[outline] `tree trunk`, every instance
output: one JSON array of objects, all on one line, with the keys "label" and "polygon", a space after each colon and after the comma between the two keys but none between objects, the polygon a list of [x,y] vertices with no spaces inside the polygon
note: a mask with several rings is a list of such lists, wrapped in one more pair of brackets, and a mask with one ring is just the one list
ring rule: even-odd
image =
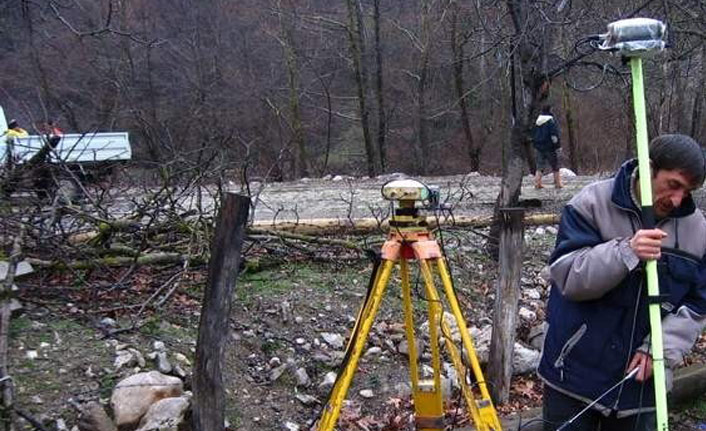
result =
[{"label": "tree trunk", "polygon": [[216,431],[224,429],[225,409],[225,397],[221,366],[224,356],[224,348],[228,332],[231,303],[241,262],[241,249],[244,238],[250,203],[250,198],[232,193],[225,193],[225,200],[220,212],[211,249],[211,258],[209,263],[208,276],[199,326],[199,332],[196,349],[192,426],[195,431]]},{"label": "tree trunk", "polygon": [[369,117],[369,109],[367,105],[368,81],[368,75],[366,63],[366,47],[363,32],[363,24],[361,6],[358,0],[346,0],[348,10],[349,26],[349,36],[351,55],[353,62],[356,84],[363,137],[366,155],[366,164],[368,176],[372,177],[376,176],[379,171],[378,166],[378,158],[370,136]]},{"label": "tree trunk", "polygon": [[420,41],[421,49],[417,75],[417,108],[416,112],[417,146],[417,151],[418,155],[416,160],[417,170],[420,175],[427,175],[429,171],[429,165],[432,160],[430,152],[426,116],[426,91],[428,68],[430,35],[429,22],[430,4],[425,0],[421,0],[420,25]]},{"label": "tree trunk", "polygon": [[472,172],[478,172],[480,165],[480,156],[481,148],[474,139],[470,125],[468,113],[466,92],[463,81],[464,63],[464,42],[459,40],[458,29],[458,3],[453,2],[451,6],[451,40],[450,40],[453,56],[452,60],[454,73],[454,85],[460,110],[460,120],[466,140],[466,147],[470,162],[469,170]]},{"label": "tree trunk", "polygon": [[280,1],[277,5],[279,12],[281,38],[285,59],[287,73],[289,96],[290,125],[292,129],[292,141],[294,149],[294,170],[293,174],[295,178],[303,177],[309,175],[308,159],[306,149],[304,133],[299,102],[299,75],[298,64],[294,47],[293,31],[291,20],[284,17]]},{"label": "tree trunk", "polygon": [[382,48],[380,40],[380,12],[379,8],[380,0],[374,0],[374,20],[375,42],[376,72],[376,87],[375,87],[377,103],[377,148],[380,158],[381,173],[385,173],[387,166],[387,160],[385,144],[387,129],[387,125],[385,107],[383,79],[383,72],[384,74],[382,55]]},{"label": "tree trunk", "polygon": [[579,147],[576,141],[576,134],[573,116],[573,106],[572,106],[570,94],[566,81],[564,80],[562,88],[562,95],[563,107],[565,114],[565,120],[567,125],[569,162],[570,169],[575,173],[579,173]]},{"label": "tree trunk", "polygon": [[692,118],[690,135],[699,142],[703,142],[704,136],[700,136],[703,129],[701,125],[703,116],[704,93],[706,90],[706,44],[703,44],[701,52],[701,73],[697,89],[694,96],[692,111]]},{"label": "tree trunk", "polygon": [[509,396],[515,338],[516,320],[520,294],[520,281],[522,265],[522,249],[524,236],[523,217],[523,210],[502,211],[502,225],[500,237],[500,273],[497,287],[494,311],[492,339],[489,355],[488,380],[494,383],[490,386],[493,398],[497,404],[508,402]]}]

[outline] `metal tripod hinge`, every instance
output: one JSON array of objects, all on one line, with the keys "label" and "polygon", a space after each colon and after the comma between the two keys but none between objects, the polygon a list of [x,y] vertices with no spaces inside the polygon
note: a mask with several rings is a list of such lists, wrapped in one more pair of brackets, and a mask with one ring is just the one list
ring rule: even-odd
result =
[{"label": "metal tripod hinge", "polygon": [[[334,385],[318,425],[318,431],[333,431],[347,392],[351,383],[394,267],[399,266],[404,316],[405,332],[409,348],[409,364],[415,413],[416,428],[420,431],[442,431],[444,427],[444,409],[441,385],[441,358],[440,339],[443,339],[452,363],[456,370],[460,387],[468,409],[469,417],[478,431],[501,431],[500,421],[492,401],[469,333],[453,288],[451,277],[441,248],[429,230],[423,216],[419,215],[413,200],[401,200],[390,223],[391,228],[387,239],[382,247],[382,262],[373,275],[372,288],[358,314],[347,349],[346,360]],[[409,260],[417,261],[423,280],[428,309],[432,373],[431,378],[419,379],[418,354],[415,339]],[[435,275],[442,283],[445,297],[461,335],[463,350],[459,350],[450,336],[451,330],[444,316],[442,301],[434,284]],[[468,366],[473,376],[473,387],[468,380]]]}]

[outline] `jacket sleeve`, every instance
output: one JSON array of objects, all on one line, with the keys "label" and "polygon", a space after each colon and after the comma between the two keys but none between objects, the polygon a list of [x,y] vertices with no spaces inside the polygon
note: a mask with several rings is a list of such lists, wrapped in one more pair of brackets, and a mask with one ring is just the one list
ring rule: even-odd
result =
[{"label": "jacket sleeve", "polygon": [[550,274],[552,280],[563,296],[571,300],[580,301],[596,299],[601,297],[619,284],[639,263],[639,259],[629,246],[629,238],[617,238],[604,241],[594,225],[574,207],[570,203],[563,211],[555,250],[550,259]]},{"label": "jacket sleeve", "polygon": [[673,369],[683,364],[684,357],[691,349],[706,325],[706,315],[697,313],[687,305],[684,305],[675,312],[667,315],[662,322],[664,357],[666,361],[666,365]]}]

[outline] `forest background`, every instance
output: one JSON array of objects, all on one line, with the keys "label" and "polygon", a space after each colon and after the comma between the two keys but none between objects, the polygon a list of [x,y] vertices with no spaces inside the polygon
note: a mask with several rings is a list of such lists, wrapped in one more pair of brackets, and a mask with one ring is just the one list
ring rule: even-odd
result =
[{"label": "forest background", "polygon": [[[208,159],[232,174],[245,172],[274,181],[336,173],[368,175],[402,171],[409,174],[500,173],[503,148],[517,120],[528,126],[540,103],[552,104],[561,127],[567,166],[580,173],[611,171],[632,151],[633,135],[629,71],[616,56],[594,52],[586,38],[605,31],[607,22],[638,15],[661,19],[669,24],[669,50],[645,62],[650,135],[680,131],[704,142],[704,93],[706,82],[706,4],[702,1],[532,1],[444,0],[238,1],[216,0],[195,2],[184,0],[41,1],[5,0],[0,7],[0,102],[9,117],[17,118],[32,134],[46,119],[54,119],[68,132],[129,130],[135,159],[146,167],[162,167]],[[541,88],[526,79],[530,72],[540,77]],[[536,61],[528,62],[526,57],[538,53]]]}]

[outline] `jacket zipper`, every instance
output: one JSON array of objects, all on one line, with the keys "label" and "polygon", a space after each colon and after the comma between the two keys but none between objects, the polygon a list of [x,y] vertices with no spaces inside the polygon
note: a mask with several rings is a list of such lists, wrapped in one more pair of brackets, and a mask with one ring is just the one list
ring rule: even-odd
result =
[{"label": "jacket zipper", "polygon": [[579,341],[587,331],[587,326],[584,322],[578,329],[567,341],[562,348],[560,353],[558,357],[554,363],[555,368],[558,368],[560,373],[560,381],[564,382],[564,360],[570,353]]}]

